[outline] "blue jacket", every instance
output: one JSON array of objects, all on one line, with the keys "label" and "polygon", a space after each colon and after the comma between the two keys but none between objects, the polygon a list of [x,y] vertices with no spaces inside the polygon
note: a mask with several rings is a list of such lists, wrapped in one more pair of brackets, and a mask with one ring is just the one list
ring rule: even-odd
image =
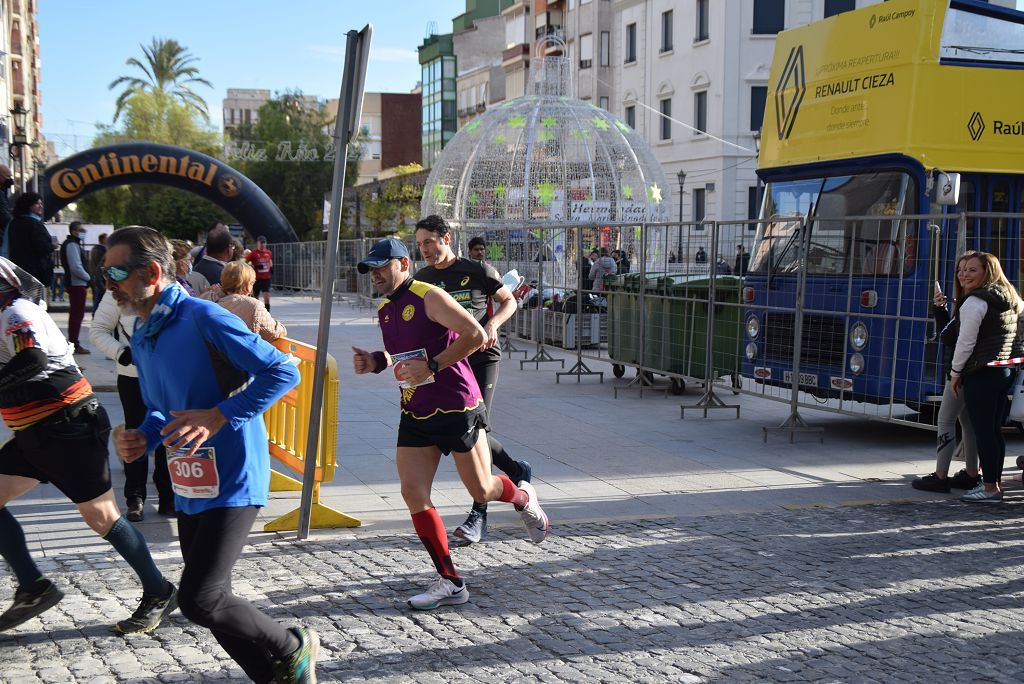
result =
[{"label": "blue jacket", "polygon": [[142,395],[149,412],[139,429],[144,432],[151,450],[161,441],[160,430],[173,419],[172,410],[219,408],[229,422],[203,445],[214,448],[220,493],[214,498],[189,498],[176,494],[176,508],[186,514],[197,514],[209,509],[225,507],[264,506],[268,499],[270,471],[268,440],[262,414],[299,381],[299,373],[284,354],[246,328],[239,318],[214,303],[184,296],[168,315],[168,319],[153,338],[135,334],[131,342],[133,359],[138,369]]}]

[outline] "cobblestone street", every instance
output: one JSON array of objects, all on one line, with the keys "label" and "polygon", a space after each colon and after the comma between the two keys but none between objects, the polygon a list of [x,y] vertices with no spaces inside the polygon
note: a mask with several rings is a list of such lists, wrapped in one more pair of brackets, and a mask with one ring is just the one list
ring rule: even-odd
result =
[{"label": "cobblestone street", "polygon": [[[235,589],[286,623],[304,622],[320,631],[323,645],[319,665],[322,681],[580,681],[683,682],[712,681],[1020,681],[1024,571],[1019,504],[987,508],[954,503],[924,503],[802,509],[775,514],[633,520],[559,526],[542,546],[528,544],[517,526],[498,527],[487,544],[453,551],[472,592],[469,605],[415,614],[403,602],[429,579],[427,560],[414,535],[333,533],[305,543],[256,537],[237,568]],[[69,595],[57,608],[0,641],[0,668],[4,682],[203,681],[244,677],[210,637],[178,615],[152,635],[125,639],[110,632],[110,622],[133,608],[137,595],[133,576],[109,552],[60,556],[47,564]],[[159,563],[175,577],[180,569],[173,549],[160,553]]]}]

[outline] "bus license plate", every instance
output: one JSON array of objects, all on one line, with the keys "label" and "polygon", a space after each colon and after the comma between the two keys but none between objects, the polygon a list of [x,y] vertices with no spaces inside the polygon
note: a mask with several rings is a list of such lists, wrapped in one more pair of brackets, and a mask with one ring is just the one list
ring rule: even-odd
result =
[{"label": "bus license plate", "polygon": [[[800,385],[803,386],[818,387],[818,379],[816,374],[804,373],[800,373]],[[787,383],[792,384],[792,371],[784,371],[784,382]]]}]

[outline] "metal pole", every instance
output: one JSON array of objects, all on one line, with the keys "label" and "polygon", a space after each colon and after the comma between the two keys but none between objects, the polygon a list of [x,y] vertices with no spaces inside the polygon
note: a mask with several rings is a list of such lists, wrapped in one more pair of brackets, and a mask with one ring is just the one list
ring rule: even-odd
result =
[{"label": "metal pole", "polygon": [[338,112],[335,124],[335,166],[331,197],[330,223],[325,247],[327,262],[322,279],[321,304],[311,403],[311,413],[306,445],[299,525],[297,537],[303,539],[308,538],[315,482],[316,456],[318,447],[323,397],[322,379],[325,377],[333,296],[335,265],[337,261],[342,197],[348,146],[358,125],[362,105],[364,84],[372,27],[369,23],[359,33],[353,30],[347,33],[345,64],[341,87]]}]

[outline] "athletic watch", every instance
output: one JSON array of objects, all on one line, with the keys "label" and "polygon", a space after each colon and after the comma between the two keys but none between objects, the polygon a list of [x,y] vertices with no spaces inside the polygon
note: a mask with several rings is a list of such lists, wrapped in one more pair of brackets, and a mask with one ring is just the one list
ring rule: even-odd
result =
[{"label": "athletic watch", "polygon": [[427,365],[432,374],[437,374],[440,369],[438,364],[435,359],[432,358],[427,360]]}]

